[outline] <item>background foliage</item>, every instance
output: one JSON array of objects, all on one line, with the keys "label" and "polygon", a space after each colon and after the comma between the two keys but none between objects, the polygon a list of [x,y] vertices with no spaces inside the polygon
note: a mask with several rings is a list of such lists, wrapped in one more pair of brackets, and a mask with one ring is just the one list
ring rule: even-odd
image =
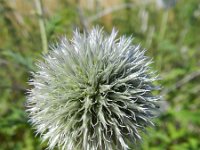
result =
[{"label": "background foliage", "polygon": [[[75,2],[71,0],[48,1],[43,0],[43,13],[42,21],[45,22],[46,36],[49,43],[55,42],[58,37],[65,35],[70,38],[73,30],[77,27],[82,29],[91,27],[96,24],[103,26],[106,31],[110,32],[113,26],[119,30],[120,34],[133,35],[135,39],[134,43],[140,43],[142,47],[147,48],[147,55],[154,58],[154,63],[152,67],[156,69],[162,78],[163,89],[161,91],[165,101],[161,103],[161,116],[155,121],[157,125],[149,130],[148,134],[143,135],[143,140],[141,146],[138,145],[136,149],[149,150],[196,150],[200,149],[200,94],[200,35],[200,1],[196,0],[156,0],[143,1],[133,0],[124,0],[96,1],[88,0]],[[15,0],[0,0],[0,150],[38,150],[45,149],[46,143],[41,144],[39,137],[35,137],[34,131],[27,121],[27,116],[25,112],[26,89],[30,88],[27,83],[30,77],[30,71],[34,71],[34,62],[41,58],[42,50],[42,44],[40,28],[37,21],[42,18],[36,12],[35,1]]]}]

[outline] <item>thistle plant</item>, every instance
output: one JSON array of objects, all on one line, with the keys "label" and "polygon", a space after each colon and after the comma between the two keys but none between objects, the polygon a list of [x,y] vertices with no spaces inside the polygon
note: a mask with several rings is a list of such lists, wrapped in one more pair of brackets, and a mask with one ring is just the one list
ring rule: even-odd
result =
[{"label": "thistle plant", "polygon": [[62,38],[57,45],[51,46],[52,50],[45,56],[43,60],[37,63],[37,71],[33,73],[33,77],[29,82],[33,87],[29,92],[27,103],[27,110],[29,114],[30,121],[35,128],[37,133],[41,135],[43,141],[48,141],[48,148],[51,149],[58,147],[64,150],[128,150],[130,145],[141,139],[141,132],[145,131],[145,127],[153,125],[152,118],[156,116],[156,112],[158,112],[158,104],[159,96],[154,95],[152,92],[159,89],[153,84],[157,79],[156,73],[151,70],[150,65],[152,62],[145,54],[145,50],[143,50],[137,45],[132,45],[132,38],[124,36],[117,38],[117,31],[113,30],[110,35],[106,34],[102,29],[97,28],[93,28],[90,32],[81,34],[78,30],[75,31],[72,40],[67,40],[66,38]]}]

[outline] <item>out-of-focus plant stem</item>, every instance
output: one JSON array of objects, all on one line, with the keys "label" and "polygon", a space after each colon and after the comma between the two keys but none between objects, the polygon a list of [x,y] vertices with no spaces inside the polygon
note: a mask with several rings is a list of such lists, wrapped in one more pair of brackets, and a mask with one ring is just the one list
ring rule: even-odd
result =
[{"label": "out-of-focus plant stem", "polygon": [[[169,12],[167,9],[166,11],[164,11],[161,22],[159,35],[157,36],[159,37],[158,40],[159,40],[158,43],[161,43],[163,41],[167,27],[168,18]],[[163,56],[161,55],[160,54],[159,61],[159,70],[162,70],[162,66],[161,66],[163,59],[162,60]]]},{"label": "out-of-focus plant stem", "polygon": [[162,17],[160,29],[159,38],[161,41],[163,39],[166,31],[168,18],[169,13],[167,9],[166,11],[164,11],[163,17]]},{"label": "out-of-focus plant stem", "polygon": [[43,14],[42,1],[40,0],[35,0],[36,10],[39,17],[39,24],[41,37],[42,43],[43,52],[45,55],[48,51],[48,43],[46,33],[44,18]]},{"label": "out-of-focus plant stem", "polygon": [[84,13],[81,7],[80,0],[76,0],[77,6],[77,11],[79,16],[80,22],[84,30],[88,32],[89,28],[89,25],[87,20],[84,15]]}]

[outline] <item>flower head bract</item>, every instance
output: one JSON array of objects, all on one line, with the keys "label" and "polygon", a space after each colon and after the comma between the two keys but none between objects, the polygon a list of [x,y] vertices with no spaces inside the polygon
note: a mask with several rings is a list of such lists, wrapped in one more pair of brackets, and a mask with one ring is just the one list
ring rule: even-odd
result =
[{"label": "flower head bract", "polygon": [[81,34],[79,31],[75,31],[72,40],[68,40],[65,38],[61,39],[57,45],[53,46],[51,51],[45,56],[44,60],[37,62],[37,71],[33,73],[33,77],[29,82],[33,87],[29,92],[27,103],[27,109],[31,122],[44,141],[48,141],[48,148],[52,149],[57,146],[64,150],[125,150],[129,149],[129,144],[141,139],[140,131],[145,131],[146,127],[153,124],[152,119],[158,110],[158,100],[161,98],[151,93],[157,89],[153,82],[157,80],[157,77],[150,67],[151,61],[145,54],[145,50],[143,50],[137,45],[132,45],[132,38],[124,36],[117,38],[117,33],[114,29],[110,35],[106,34],[102,29],[97,28],[93,28],[90,32]]}]

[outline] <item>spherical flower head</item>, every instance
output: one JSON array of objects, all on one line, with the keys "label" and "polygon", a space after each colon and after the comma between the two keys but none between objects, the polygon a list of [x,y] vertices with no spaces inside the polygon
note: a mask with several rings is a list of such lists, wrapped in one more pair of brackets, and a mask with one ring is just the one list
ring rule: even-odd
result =
[{"label": "spherical flower head", "polygon": [[37,72],[33,73],[33,78],[29,82],[33,87],[29,92],[27,103],[27,109],[31,122],[44,141],[48,141],[48,148],[52,149],[56,146],[64,150],[125,150],[129,149],[129,145],[134,143],[139,139],[141,139],[140,132],[145,130],[146,127],[153,124],[152,119],[158,111],[158,105],[157,103],[160,98],[151,93],[158,88],[152,83],[158,78],[150,69],[151,60],[144,55],[145,50],[141,50],[140,46],[132,45],[132,38],[123,36],[117,39],[117,33],[114,29],[110,35],[106,34],[102,29],[97,28],[93,28],[90,32],[81,34],[79,31],[75,31],[72,40],[68,41],[66,38],[61,39],[58,45],[53,46],[51,51],[44,57],[44,60],[37,63]]}]

